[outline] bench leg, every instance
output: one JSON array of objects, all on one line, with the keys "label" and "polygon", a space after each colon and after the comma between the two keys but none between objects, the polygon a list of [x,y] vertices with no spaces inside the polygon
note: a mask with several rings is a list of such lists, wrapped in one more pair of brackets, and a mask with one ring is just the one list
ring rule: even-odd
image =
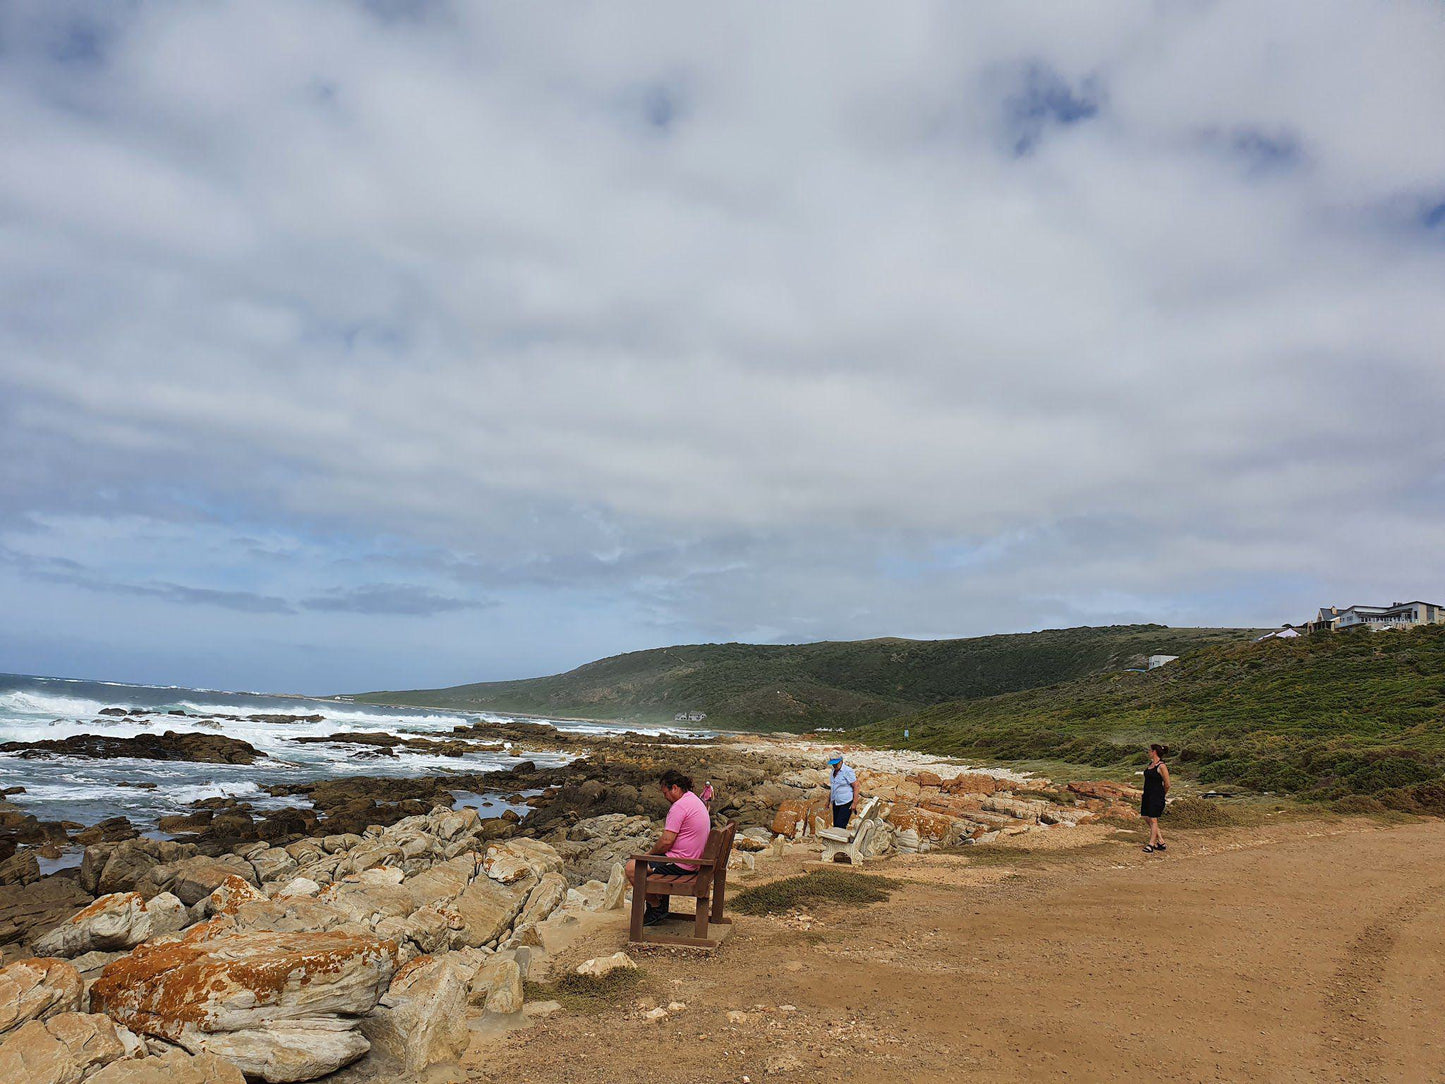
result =
[{"label": "bench leg", "polygon": [[646,873],[639,867],[633,888],[633,896],[629,939],[634,942],[643,940],[643,922],[646,904]]},{"label": "bench leg", "polygon": [[710,906],[709,899],[705,897],[696,897],[695,902],[696,907],[695,930],[695,937],[699,939],[707,939],[708,925]]}]

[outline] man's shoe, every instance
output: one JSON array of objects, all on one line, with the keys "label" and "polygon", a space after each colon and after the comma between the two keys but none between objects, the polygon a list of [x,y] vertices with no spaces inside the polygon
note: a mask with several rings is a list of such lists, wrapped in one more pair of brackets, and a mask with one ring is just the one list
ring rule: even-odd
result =
[{"label": "man's shoe", "polygon": [[666,908],[647,908],[644,914],[643,923],[644,926],[654,926],[664,922],[668,919],[670,911]]}]

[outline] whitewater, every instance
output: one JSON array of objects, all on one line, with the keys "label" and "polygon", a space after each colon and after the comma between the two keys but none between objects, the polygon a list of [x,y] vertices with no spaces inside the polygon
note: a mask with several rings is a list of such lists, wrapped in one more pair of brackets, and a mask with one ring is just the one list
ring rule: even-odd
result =
[{"label": "whitewater", "polygon": [[[262,810],[302,804],[303,798],[271,798],[264,786],[354,775],[399,776],[504,770],[526,758],[542,767],[566,763],[567,754],[503,750],[451,758],[397,748],[395,757],[371,757],[355,746],[295,742],[299,736],[326,736],[343,731],[443,737],[457,727],[482,722],[509,722],[512,716],[379,707],[338,700],[0,674],[0,742],[57,739],[88,733],[127,737],[164,731],[219,733],[248,742],[268,756],[248,765],[67,757],[21,758],[16,754],[0,754],[0,792],[21,787],[7,799],[42,820],[63,820],[88,825],[122,813],[140,828],[151,827],[163,815],[187,812],[194,801],[223,796],[239,798]],[[570,732],[616,733],[620,728],[582,722],[537,720]],[[272,722],[213,718],[252,715],[321,716],[319,721]],[[100,714],[115,707],[160,713],[122,718]]]}]

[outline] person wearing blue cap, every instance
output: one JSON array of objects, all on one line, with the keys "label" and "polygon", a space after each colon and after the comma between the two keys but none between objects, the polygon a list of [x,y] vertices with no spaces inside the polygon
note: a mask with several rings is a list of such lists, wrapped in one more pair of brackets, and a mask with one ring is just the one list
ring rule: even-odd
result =
[{"label": "person wearing blue cap", "polygon": [[856,805],[858,788],[854,771],[845,764],[841,755],[835,754],[827,760],[832,769],[831,782],[831,795],[833,827],[846,829]]}]

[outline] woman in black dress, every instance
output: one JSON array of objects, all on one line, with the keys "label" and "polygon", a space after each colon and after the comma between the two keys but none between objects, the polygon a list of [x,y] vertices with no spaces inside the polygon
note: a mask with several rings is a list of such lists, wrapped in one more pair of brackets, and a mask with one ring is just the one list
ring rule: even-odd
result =
[{"label": "woman in black dress", "polygon": [[1160,834],[1158,819],[1165,809],[1165,796],[1170,786],[1169,771],[1162,758],[1168,753],[1167,747],[1152,743],[1149,747],[1150,761],[1144,771],[1144,785],[1141,803],[1141,815],[1150,824],[1150,839],[1143,849],[1147,853],[1168,850]]}]

